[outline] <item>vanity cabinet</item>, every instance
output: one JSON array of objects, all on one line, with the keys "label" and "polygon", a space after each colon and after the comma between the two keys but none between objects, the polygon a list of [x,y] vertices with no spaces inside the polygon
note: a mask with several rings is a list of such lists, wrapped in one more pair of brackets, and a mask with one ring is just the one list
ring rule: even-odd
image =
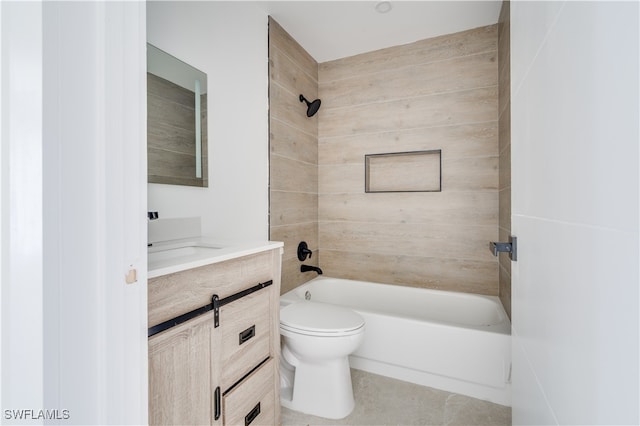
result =
[{"label": "vanity cabinet", "polygon": [[149,424],[271,425],[280,424],[279,345],[279,305],[281,248],[272,249],[150,279],[148,287],[149,323]]}]

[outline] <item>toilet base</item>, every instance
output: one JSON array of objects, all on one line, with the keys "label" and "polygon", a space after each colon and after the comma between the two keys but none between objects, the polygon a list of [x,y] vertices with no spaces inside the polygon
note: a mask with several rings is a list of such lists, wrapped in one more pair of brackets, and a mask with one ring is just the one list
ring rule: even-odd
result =
[{"label": "toilet base", "polygon": [[281,405],[287,408],[309,414],[330,419],[341,419],[347,416],[352,412],[355,405],[353,394],[348,356],[320,364],[300,364],[296,367],[289,367],[295,369],[293,387],[286,385],[281,388]]}]

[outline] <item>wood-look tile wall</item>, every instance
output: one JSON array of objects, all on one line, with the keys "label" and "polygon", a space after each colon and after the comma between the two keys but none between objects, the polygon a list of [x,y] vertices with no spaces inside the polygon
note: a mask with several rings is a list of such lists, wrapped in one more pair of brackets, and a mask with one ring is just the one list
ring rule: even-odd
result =
[{"label": "wood-look tile wall", "polygon": [[[503,1],[498,24],[498,54],[499,76],[499,199],[499,231],[500,241],[507,241],[511,231],[511,171],[510,102],[510,1]],[[499,295],[507,313],[511,318],[511,262],[508,256],[500,254],[499,265]]]},{"label": "wood-look tile wall", "polygon": [[306,105],[300,102],[298,95],[302,94],[311,101],[318,97],[318,64],[277,22],[269,18],[269,57],[270,83],[269,87],[270,111],[270,239],[285,242],[282,262],[282,282],[281,289],[283,293],[315,277],[315,272],[300,273],[300,262],[297,257],[297,246],[300,241],[306,241],[314,255],[304,263],[317,266],[319,258],[318,245],[318,173],[317,169],[318,153],[318,114],[310,118],[306,116]]},{"label": "wood-look tile wall", "polygon": [[[494,25],[319,64],[319,95],[322,101],[318,127],[318,207],[319,247],[322,254],[320,264],[326,275],[388,283],[494,295],[498,295],[498,261],[488,250],[488,242],[498,238],[499,151],[498,146],[498,25]],[[442,192],[406,193],[364,193],[364,154],[427,150],[442,149]]]}]

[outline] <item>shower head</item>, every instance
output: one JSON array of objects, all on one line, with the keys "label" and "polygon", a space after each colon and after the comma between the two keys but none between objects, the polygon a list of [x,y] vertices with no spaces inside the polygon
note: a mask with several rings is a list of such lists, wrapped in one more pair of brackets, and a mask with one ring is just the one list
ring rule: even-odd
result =
[{"label": "shower head", "polygon": [[321,104],[321,100],[319,99],[313,100],[315,101],[309,102],[301,93],[299,97],[300,102],[305,102],[307,106],[307,117],[311,117],[316,114],[319,109]]}]

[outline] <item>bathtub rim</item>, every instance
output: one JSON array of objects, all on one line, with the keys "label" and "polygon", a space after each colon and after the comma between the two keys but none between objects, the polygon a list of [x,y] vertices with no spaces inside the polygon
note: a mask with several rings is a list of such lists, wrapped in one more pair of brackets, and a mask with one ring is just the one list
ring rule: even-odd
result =
[{"label": "bathtub rim", "polygon": [[494,333],[506,335],[511,335],[511,322],[498,296],[453,291],[402,285],[398,284],[390,284],[359,280],[347,278],[341,278],[322,276],[318,276],[288,291],[280,296],[281,307],[304,299],[304,295],[299,293],[306,290],[310,286],[316,283],[329,280],[346,281],[378,286],[389,289],[407,291],[414,291],[432,293],[437,293],[441,295],[447,295],[458,298],[475,298],[485,300],[496,306],[501,317],[501,321],[487,326],[459,323],[452,321],[441,321],[419,318],[409,315],[405,315],[400,312],[389,313],[345,304],[339,304],[339,306],[345,306],[357,312],[361,312],[379,315],[394,318],[401,318],[408,321],[426,322],[453,329],[458,328],[465,328],[480,332],[489,333]]}]

